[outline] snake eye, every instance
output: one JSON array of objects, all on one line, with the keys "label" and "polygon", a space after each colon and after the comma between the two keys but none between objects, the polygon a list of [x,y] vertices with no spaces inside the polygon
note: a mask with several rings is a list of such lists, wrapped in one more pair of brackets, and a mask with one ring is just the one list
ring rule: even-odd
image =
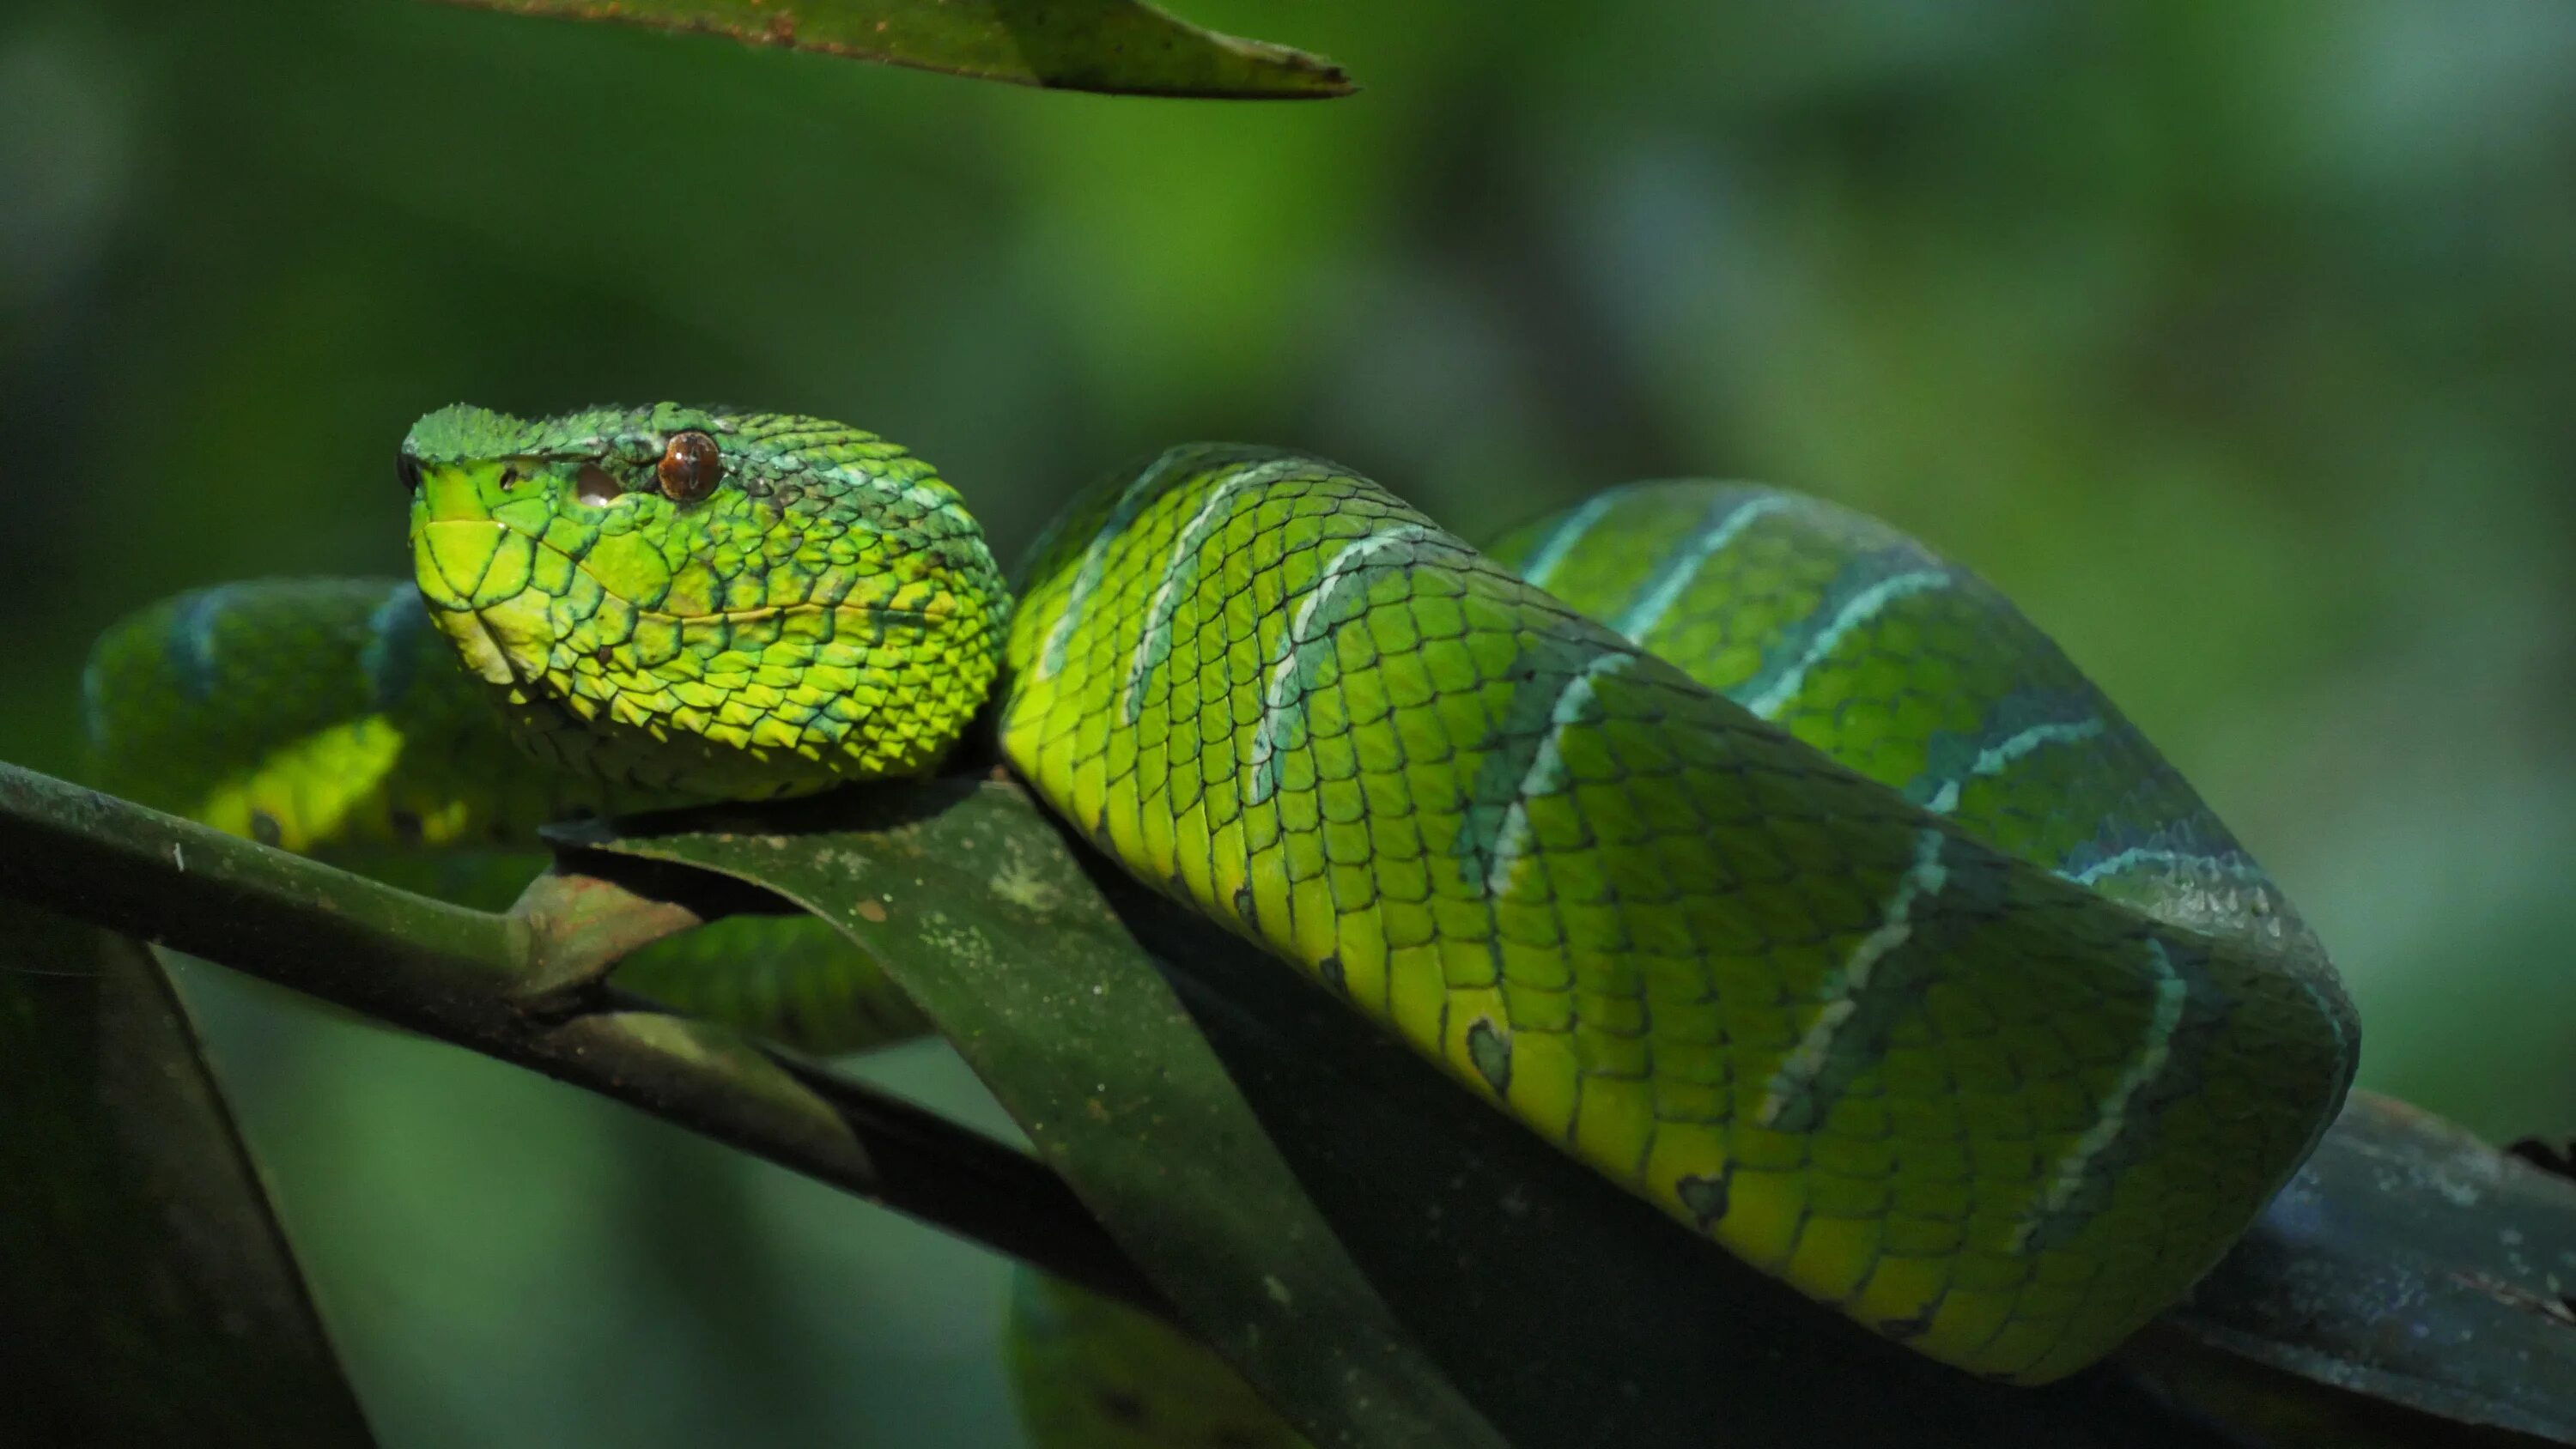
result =
[{"label": "snake eye", "polygon": [[419,461],[406,450],[397,450],[397,477],[407,492],[417,492],[420,486]]},{"label": "snake eye", "polygon": [[692,430],[673,434],[667,442],[665,452],[655,469],[663,494],[677,502],[695,502],[711,493],[722,476],[722,463],[717,443],[706,433]]}]

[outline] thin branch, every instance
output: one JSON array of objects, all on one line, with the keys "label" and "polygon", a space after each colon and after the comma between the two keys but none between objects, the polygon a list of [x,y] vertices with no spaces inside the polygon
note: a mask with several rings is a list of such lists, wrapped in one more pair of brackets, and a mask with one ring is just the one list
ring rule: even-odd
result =
[{"label": "thin branch", "polygon": [[[574,872],[547,877],[509,914],[476,911],[430,899],[0,762],[0,894],[207,959],[387,1022],[580,1086],[1168,1316],[1160,1297],[1056,1175],[1019,1151],[735,1031],[654,1010],[594,984],[616,949],[636,943],[635,897],[618,883]],[[688,910],[652,904],[639,934],[661,934],[694,921]]]}]

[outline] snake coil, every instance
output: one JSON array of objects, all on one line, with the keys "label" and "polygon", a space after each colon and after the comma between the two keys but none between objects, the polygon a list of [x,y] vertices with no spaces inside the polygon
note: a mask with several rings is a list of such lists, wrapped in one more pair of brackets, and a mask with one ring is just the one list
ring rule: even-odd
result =
[{"label": "snake coil", "polygon": [[[923,465],[873,436],[816,419],[660,406],[528,422],[461,407],[425,417],[405,442],[414,581],[240,585],[175,601],[110,634],[92,667],[93,731],[129,793],[295,849],[507,841],[558,815],[686,799],[766,797],[936,768],[994,685],[1003,754],[1044,800],[1135,875],[1297,967],[1537,1132],[1724,1247],[1919,1351],[1994,1377],[2042,1383],[2095,1360],[2207,1270],[2316,1141],[2352,1078],[2358,1027],[2323,952],[2261,870],[2133,726],[1992,589],[1871,519],[1783,491],[1685,481],[1617,488],[1480,553],[1369,481],[1322,461],[1261,448],[1185,445],[1077,500],[1038,546],[1014,607],[963,503]],[[846,952],[817,979],[858,986]]]}]

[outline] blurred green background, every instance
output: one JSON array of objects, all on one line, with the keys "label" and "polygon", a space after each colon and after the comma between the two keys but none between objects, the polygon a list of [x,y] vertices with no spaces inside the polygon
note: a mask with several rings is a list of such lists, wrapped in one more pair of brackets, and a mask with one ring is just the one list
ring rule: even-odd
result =
[{"label": "blurred green background", "polygon": [[[942,465],[1012,555],[1069,491],[1129,456],[1192,436],[1258,439],[1338,456],[1476,535],[1625,477],[1704,472],[1790,483],[1881,513],[2002,583],[2146,727],[2286,885],[2340,959],[2369,1023],[2364,1078],[2500,1137],[2576,1129],[2576,10],[2535,0],[1847,3],[1186,0],[1191,19],[1328,52],[1367,88],[1328,105],[1225,106],[1043,94],[774,52],[384,0],[16,0],[0,23],[0,606],[13,646],[0,686],[0,759],[76,771],[80,657],[110,617],[170,590],[230,577],[402,567],[394,444],[416,413],[461,398],[522,412],[667,397],[808,410],[882,429]],[[972,1248],[509,1069],[340,1023],[201,967],[185,975],[360,1391],[388,1444],[1012,1444],[992,1339],[1004,1268]],[[1000,1118],[940,1049],[909,1048],[863,1070],[991,1126]]]}]

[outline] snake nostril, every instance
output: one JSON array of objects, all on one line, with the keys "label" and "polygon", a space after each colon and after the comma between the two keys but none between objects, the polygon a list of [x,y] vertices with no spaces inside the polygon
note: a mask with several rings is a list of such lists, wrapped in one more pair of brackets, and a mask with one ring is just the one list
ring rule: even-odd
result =
[{"label": "snake nostril", "polygon": [[420,485],[419,462],[406,448],[397,452],[397,477],[407,492],[417,492]]}]

